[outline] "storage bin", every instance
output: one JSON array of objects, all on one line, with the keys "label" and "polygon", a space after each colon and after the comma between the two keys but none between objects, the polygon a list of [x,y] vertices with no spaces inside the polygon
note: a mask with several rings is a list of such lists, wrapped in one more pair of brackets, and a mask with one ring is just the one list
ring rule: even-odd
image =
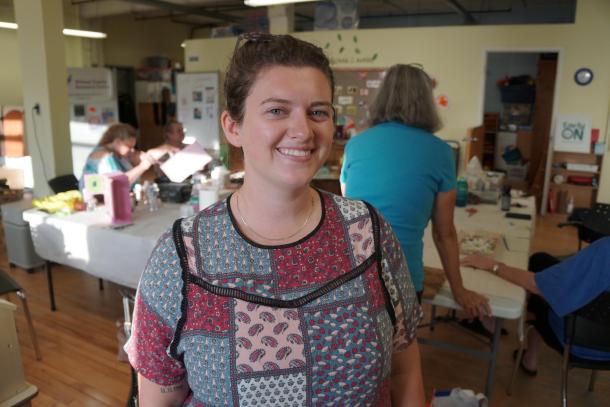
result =
[{"label": "storage bin", "polygon": [[526,103],[530,104],[534,103],[535,99],[535,86],[526,84],[520,84],[516,85],[503,86],[499,87],[501,95],[501,103]]},{"label": "storage bin", "polygon": [[524,164],[506,164],[507,169],[507,173],[506,178],[513,181],[524,181],[526,180],[529,168],[529,163]]}]

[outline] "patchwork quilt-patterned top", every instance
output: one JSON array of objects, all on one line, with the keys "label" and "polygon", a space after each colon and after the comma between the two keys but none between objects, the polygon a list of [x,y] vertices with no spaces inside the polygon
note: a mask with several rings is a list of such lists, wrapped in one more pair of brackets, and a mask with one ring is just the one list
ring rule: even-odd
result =
[{"label": "patchwork quilt-patterned top", "polygon": [[133,367],[147,379],[164,386],[175,384],[186,377],[191,392],[184,404],[190,406],[370,406],[390,406],[390,374],[392,353],[406,348],[414,339],[421,313],[400,246],[388,224],[362,202],[320,192],[324,215],[316,229],[297,243],[279,246],[262,246],[249,240],[239,230],[229,206],[230,197],[181,223],[185,271],[181,267],[181,260],[171,231],[160,238],[140,282],[134,312],[133,333],[126,348]]}]

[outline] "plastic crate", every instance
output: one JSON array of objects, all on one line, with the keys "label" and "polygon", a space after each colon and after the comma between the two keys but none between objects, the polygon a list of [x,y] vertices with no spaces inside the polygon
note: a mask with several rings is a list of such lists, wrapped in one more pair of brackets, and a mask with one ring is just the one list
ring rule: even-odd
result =
[{"label": "plastic crate", "polygon": [[507,172],[506,177],[508,180],[519,181],[524,181],[526,180],[529,168],[529,162],[523,165],[519,164],[506,164]]}]

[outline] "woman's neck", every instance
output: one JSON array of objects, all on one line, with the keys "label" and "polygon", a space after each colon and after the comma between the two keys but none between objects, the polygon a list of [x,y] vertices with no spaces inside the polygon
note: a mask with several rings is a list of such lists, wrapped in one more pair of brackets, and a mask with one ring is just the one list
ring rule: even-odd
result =
[{"label": "woman's neck", "polygon": [[241,230],[250,238],[255,241],[266,244],[274,244],[289,243],[305,236],[311,232],[319,222],[321,214],[321,208],[317,192],[308,186],[293,191],[279,190],[256,190],[246,181],[237,193],[235,199],[231,200],[232,209],[236,216]]}]

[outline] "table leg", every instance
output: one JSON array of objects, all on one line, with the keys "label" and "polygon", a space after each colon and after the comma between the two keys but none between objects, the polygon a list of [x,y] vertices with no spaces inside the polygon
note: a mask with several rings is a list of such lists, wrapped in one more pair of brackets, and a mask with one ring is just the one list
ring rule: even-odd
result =
[{"label": "table leg", "polygon": [[495,328],[492,341],[492,345],[490,357],[488,364],[488,369],[486,385],[485,390],[485,394],[490,401],[492,391],[495,369],[496,361],[498,350],[503,320],[500,318],[495,318]]},{"label": "table leg", "polygon": [[431,310],[431,317],[429,330],[432,331],[434,331],[434,327],[436,320],[436,306],[434,305],[432,305]]},{"label": "table leg", "polygon": [[50,306],[52,311],[55,311],[56,309],[55,299],[54,292],[52,276],[52,264],[50,261],[46,261],[45,264],[46,273],[47,273],[48,288],[50,300]]}]

